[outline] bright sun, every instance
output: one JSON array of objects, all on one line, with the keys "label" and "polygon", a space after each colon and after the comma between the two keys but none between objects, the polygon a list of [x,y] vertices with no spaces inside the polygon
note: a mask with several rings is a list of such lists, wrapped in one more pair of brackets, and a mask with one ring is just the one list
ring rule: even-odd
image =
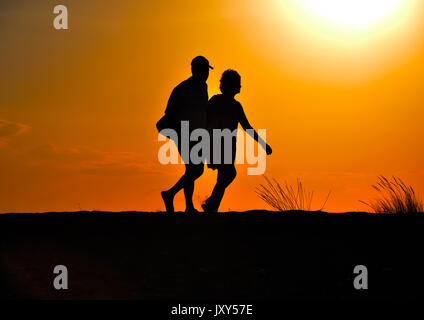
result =
[{"label": "bright sun", "polygon": [[405,0],[298,0],[301,5],[315,15],[329,23],[342,27],[359,30],[366,29],[375,24],[397,13],[404,1]]}]

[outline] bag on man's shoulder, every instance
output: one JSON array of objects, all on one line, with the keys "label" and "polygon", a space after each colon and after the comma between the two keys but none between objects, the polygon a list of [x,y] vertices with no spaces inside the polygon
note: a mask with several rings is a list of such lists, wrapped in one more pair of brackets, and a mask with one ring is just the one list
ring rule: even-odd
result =
[{"label": "bag on man's shoulder", "polygon": [[165,134],[167,133],[162,131],[165,129],[171,129],[175,131],[177,131],[177,128],[176,121],[169,116],[170,115],[165,114],[156,124],[156,127],[159,133],[169,138],[173,138],[168,134]]}]

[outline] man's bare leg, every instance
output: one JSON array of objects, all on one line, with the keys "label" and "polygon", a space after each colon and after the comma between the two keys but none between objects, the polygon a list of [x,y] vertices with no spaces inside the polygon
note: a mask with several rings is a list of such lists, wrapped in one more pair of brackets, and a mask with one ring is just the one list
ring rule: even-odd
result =
[{"label": "man's bare leg", "polygon": [[194,207],[193,202],[193,197],[195,180],[199,178],[203,173],[204,169],[204,167],[203,163],[198,165],[190,164],[186,166],[185,178],[184,183],[184,192],[186,203],[186,208],[185,212],[195,213],[198,212]]},{"label": "man's bare leg", "polygon": [[187,176],[185,182],[184,188],[184,192],[186,203],[186,208],[185,212],[188,212],[193,213],[198,212],[194,207],[193,201],[192,201],[194,190],[194,181],[192,178],[192,177]]},{"label": "man's bare leg", "polygon": [[185,175],[183,175],[177,182],[173,187],[166,191],[161,192],[161,195],[168,213],[174,213],[174,208],[173,201],[175,196],[184,186]]}]

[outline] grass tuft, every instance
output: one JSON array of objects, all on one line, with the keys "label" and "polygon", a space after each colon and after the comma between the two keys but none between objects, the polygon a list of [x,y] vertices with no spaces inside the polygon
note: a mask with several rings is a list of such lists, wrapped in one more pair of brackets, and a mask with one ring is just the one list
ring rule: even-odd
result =
[{"label": "grass tuft", "polygon": [[[270,179],[265,176],[266,184],[260,184],[255,191],[259,198],[278,211],[310,211],[311,209],[314,192],[306,190],[302,182],[297,178],[297,186],[293,187],[286,182],[283,187],[276,179]],[[326,204],[331,193],[329,192],[325,201],[321,208],[315,211],[322,211]]]},{"label": "grass tuft", "polygon": [[381,194],[381,197],[369,203],[363,201],[359,201],[368,206],[375,213],[390,213],[394,214],[411,213],[423,213],[423,202],[417,196],[412,186],[406,184],[399,178],[394,177],[390,180],[383,176],[378,176],[378,183],[371,187]]}]

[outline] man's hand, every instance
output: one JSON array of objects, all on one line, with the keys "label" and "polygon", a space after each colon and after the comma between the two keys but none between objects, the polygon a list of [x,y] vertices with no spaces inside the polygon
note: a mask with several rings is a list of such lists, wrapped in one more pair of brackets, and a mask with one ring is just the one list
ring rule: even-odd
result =
[{"label": "man's hand", "polygon": [[272,149],[267,143],[266,148],[266,153],[267,155],[271,155],[272,153]]}]

